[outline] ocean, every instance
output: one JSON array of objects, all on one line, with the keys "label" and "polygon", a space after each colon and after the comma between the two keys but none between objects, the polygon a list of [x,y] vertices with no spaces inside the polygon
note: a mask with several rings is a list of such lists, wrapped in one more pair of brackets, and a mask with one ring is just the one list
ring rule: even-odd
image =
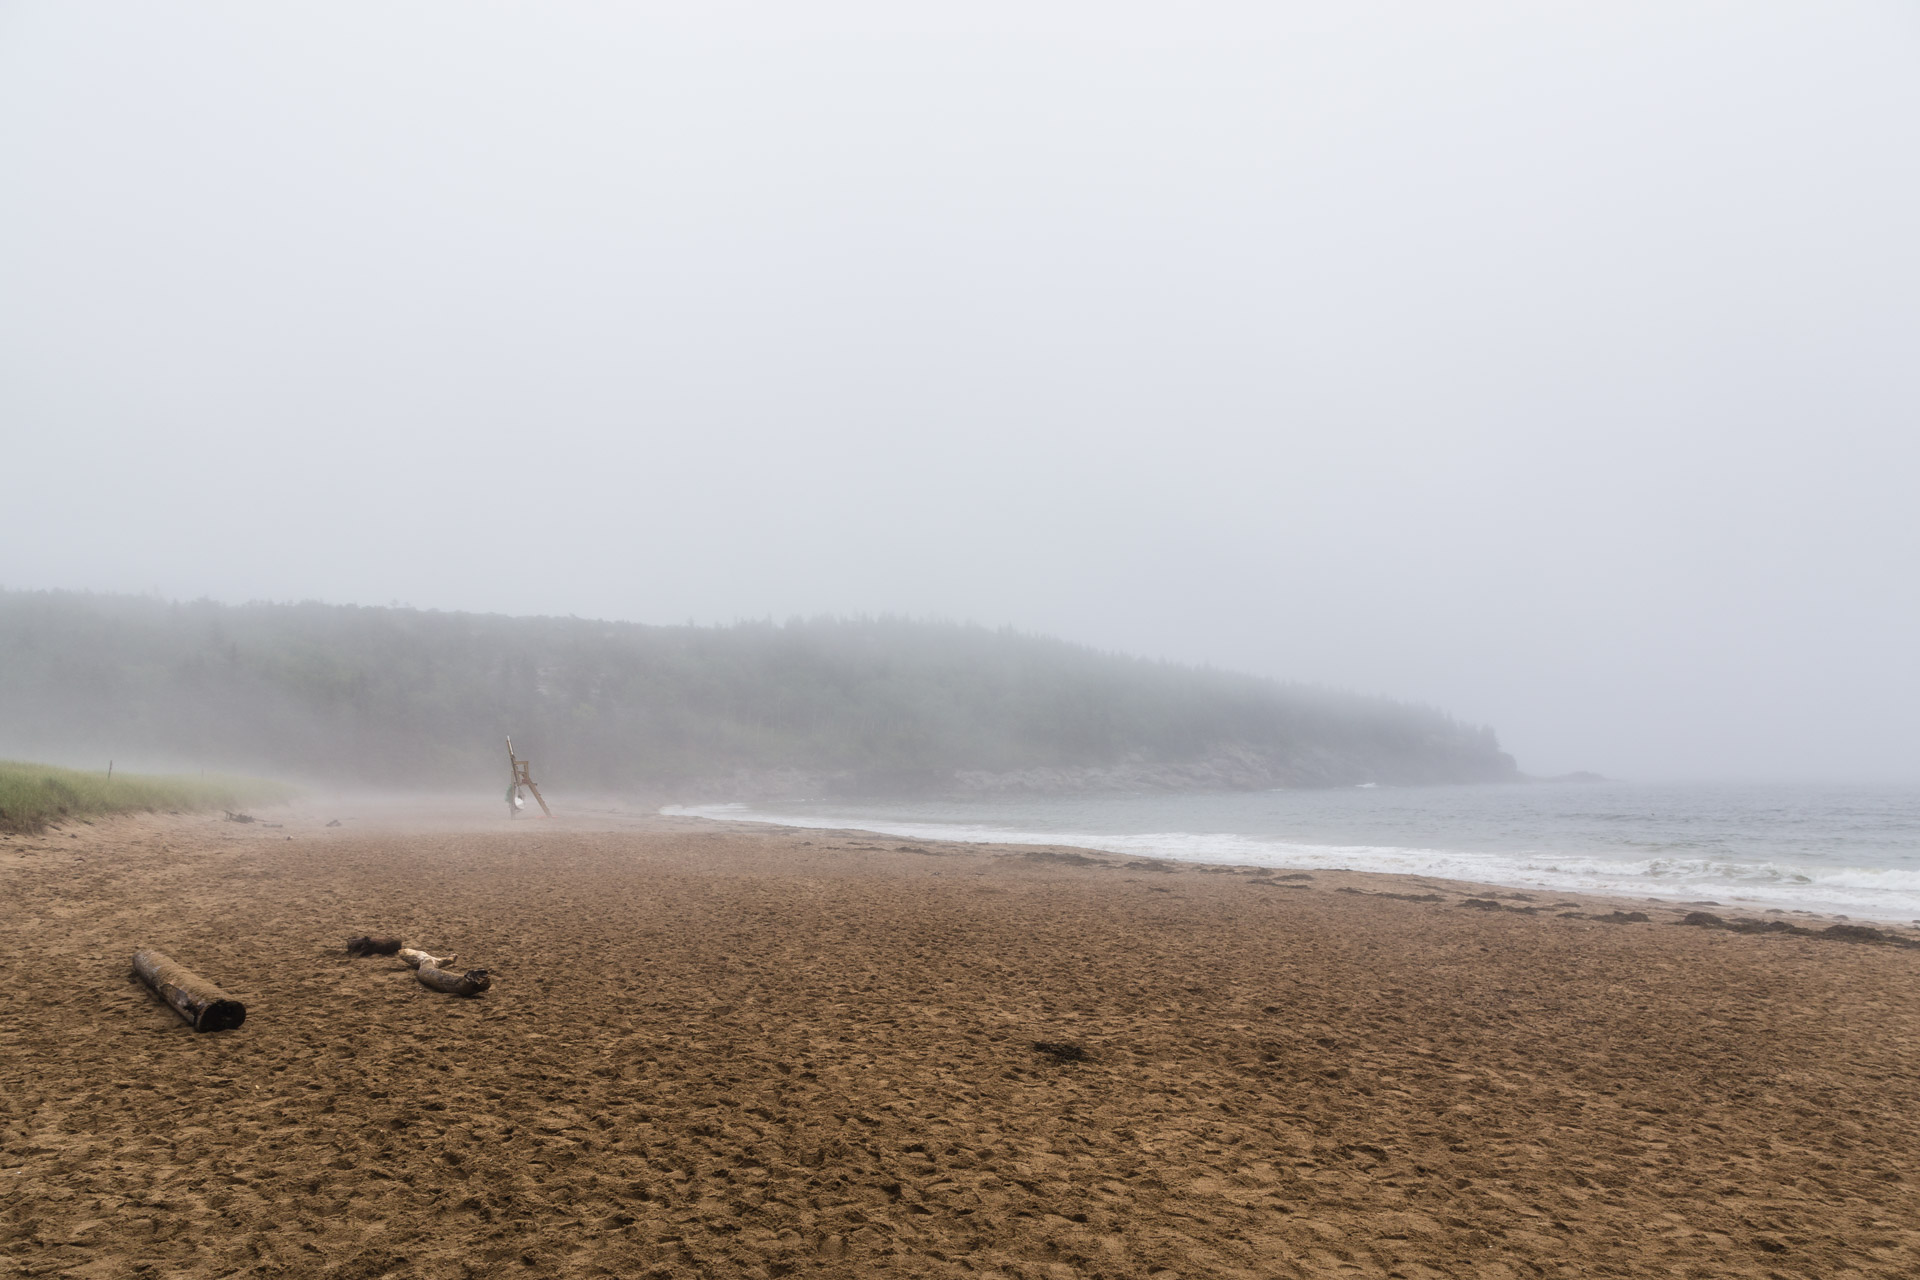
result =
[{"label": "ocean", "polygon": [[806,827],[856,829],[912,839],[1057,844],[1159,858],[1304,870],[1339,869],[1431,876],[1516,888],[1716,903],[1729,909],[1818,912],[1861,919],[1920,923],[1920,787],[1597,782],[1007,799],[955,801],[796,802],[668,807],[663,813]]}]

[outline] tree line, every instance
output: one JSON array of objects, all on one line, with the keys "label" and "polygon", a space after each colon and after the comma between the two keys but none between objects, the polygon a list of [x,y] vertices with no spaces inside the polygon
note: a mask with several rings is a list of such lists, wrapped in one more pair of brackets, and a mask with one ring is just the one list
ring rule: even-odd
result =
[{"label": "tree line", "polygon": [[[1223,778],[1228,786],[1496,781],[1518,776],[1489,728],[1464,725],[1436,709],[1204,668],[1133,658],[1005,629],[895,618],[822,618],[704,628],[303,603],[229,605],[83,593],[3,591],[0,595],[0,752],[72,759],[85,753],[352,782],[423,786],[468,785],[504,774],[503,737],[539,762],[541,780],[582,790],[688,795],[767,785],[769,778],[845,794],[932,791],[1014,777],[1061,787],[1098,776],[1108,784]],[[1227,760],[1226,771],[1187,768]]]}]

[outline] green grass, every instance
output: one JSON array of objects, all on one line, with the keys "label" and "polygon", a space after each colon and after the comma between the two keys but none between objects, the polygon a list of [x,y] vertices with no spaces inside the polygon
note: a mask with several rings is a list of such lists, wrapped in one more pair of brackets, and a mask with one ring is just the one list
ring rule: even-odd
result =
[{"label": "green grass", "polygon": [[81,771],[24,762],[0,761],[0,831],[27,833],[41,832],[51,823],[133,812],[238,809],[248,805],[285,803],[296,795],[293,786],[267,780],[219,775],[191,776],[143,775]]}]

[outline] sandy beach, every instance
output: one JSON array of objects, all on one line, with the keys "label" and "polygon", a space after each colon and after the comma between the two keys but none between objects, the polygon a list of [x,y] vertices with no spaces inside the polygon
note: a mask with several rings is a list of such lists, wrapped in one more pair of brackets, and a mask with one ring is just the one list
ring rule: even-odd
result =
[{"label": "sandy beach", "polygon": [[[1288,875],[1003,846],[971,846],[617,814],[509,824],[488,814],[406,823],[391,812],[308,805],[246,826],[203,815],[125,819],[0,840],[0,970],[12,1006],[0,1026],[0,1276],[913,1276],[1827,1277],[1920,1275],[1920,952],[1911,933],[1743,932],[1680,924],[1690,906],[1572,899],[1356,874]],[[199,1036],[128,974],[137,946],[157,946],[247,1002],[240,1030]],[[346,939],[386,931],[492,971],[493,990],[470,1001],[426,991],[396,959],[349,959]]]}]

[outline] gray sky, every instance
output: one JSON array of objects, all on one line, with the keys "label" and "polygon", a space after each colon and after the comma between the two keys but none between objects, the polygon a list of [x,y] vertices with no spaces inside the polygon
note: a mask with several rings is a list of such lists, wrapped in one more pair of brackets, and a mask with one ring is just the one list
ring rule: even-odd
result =
[{"label": "gray sky", "polygon": [[706,622],[820,612],[930,613],[1425,701],[1495,726],[1526,768],[1652,776],[1920,776],[1920,358],[1920,8],[1901,2],[948,4],[122,3],[0,4],[0,547],[0,584]]}]

